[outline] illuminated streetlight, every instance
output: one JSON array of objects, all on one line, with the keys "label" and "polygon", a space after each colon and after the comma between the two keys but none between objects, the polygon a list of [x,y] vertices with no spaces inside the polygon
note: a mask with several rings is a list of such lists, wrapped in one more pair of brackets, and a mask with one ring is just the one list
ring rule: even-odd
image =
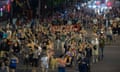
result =
[{"label": "illuminated streetlight", "polygon": [[0,16],[3,16],[3,8],[0,8]]}]

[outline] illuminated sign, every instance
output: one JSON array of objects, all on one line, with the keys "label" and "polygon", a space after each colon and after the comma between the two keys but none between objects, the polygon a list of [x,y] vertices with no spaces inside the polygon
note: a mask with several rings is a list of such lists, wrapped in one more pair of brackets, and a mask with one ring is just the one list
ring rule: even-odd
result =
[{"label": "illuminated sign", "polygon": [[108,1],[107,4],[108,7],[111,7],[112,6],[112,2]]},{"label": "illuminated sign", "polygon": [[10,11],[10,0],[0,0],[0,9],[1,7],[3,11],[11,12]]}]

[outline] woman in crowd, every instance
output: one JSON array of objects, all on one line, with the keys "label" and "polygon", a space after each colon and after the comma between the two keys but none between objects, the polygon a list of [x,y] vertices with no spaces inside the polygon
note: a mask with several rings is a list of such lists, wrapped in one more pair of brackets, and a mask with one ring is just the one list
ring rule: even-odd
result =
[{"label": "woman in crowd", "polygon": [[44,54],[41,58],[41,62],[42,72],[48,72],[49,64],[49,56],[48,58],[47,54]]},{"label": "woman in crowd", "polygon": [[62,54],[58,59],[57,57],[58,68],[58,72],[66,72],[66,59],[67,61],[66,56],[65,58]]},{"label": "woman in crowd", "polygon": [[88,61],[84,53],[80,56],[82,57],[79,57],[77,61],[78,61],[78,66],[79,72],[88,72]]},{"label": "woman in crowd", "polygon": [[9,63],[10,71],[11,72],[15,72],[17,65],[17,64],[19,61],[17,57],[13,54],[12,53],[10,60],[10,65]]}]

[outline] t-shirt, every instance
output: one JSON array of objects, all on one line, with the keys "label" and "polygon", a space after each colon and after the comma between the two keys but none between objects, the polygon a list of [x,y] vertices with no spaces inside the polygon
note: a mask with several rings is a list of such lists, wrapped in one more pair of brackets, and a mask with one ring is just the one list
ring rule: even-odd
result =
[{"label": "t-shirt", "polygon": [[42,57],[41,60],[43,65],[47,68],[48,68],[48,57],[46,56],[44,57]]},{"label": "t-shirt", "polygon": [[99,46],[103,48],[105,45],[105,40],[102,38],[100,38],[99,42]]},{"label": "t-shirt", "polygon": [[3,38],[7,38],[8,36],[8,34],[7,33],[3,33]]},{"label": "t-shirt", "polygon": [[7,68],[5,66],[3,70],[3,68],[0,68],[0,72],[7,72]]},{"label": "t-shirt", "polygon": [[16,68],[16,66],[17,60],[14,58],[13,57],[10,61],[10,67],[12,68]]}]

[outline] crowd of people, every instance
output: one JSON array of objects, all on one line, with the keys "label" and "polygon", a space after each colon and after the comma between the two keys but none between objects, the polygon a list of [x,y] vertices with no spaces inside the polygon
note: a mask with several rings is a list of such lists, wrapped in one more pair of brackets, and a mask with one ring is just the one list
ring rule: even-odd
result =
[{"label": "crowd of people", "polygon": [[107,41],[109,42],[115,40],[116,36],[120,36],[120,9],[118,8],[113,8],[106,14],[106,18],[102,15],[95,14],[90,12],[85,9],[87,8],[83,8],[80,10],[75,10],[71,8],[70,10],[67,10],[66,14],[62,15],[64,14],[57,13],[53,16],[43,20],[42,22],[38,20],[40,19],[35,18],[31,20],[21,17],[23,18],[17,18],[15,22],[12,23],[14,24],[8,24],[4,26],[0,26],[0,68],[1,72],[15,72],[16,68],[19,68],[19,64],[32,67],[32,72],[36,72],[37,68],[41,70],[43,72],[49,72],[50,68],[53,72],[54,71],[58,68],[58,72],[66,72],[66,67],[74,68],[72,67],[78,68],[78,72],[90,72],[90,67],[92,63],[96,63],[104,59],[104,52],[105,42]]}]

